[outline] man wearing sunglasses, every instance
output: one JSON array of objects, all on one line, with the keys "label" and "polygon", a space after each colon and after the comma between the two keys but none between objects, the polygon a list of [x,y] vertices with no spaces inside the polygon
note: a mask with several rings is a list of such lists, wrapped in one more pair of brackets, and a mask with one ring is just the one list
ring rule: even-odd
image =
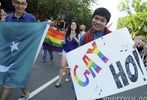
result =
[{"label": "man wearing sunglasses", "polygon": [[[36,18],[31,14],[28,13],[24,10],[27,8],[28,4],[27,5],[27,0],[12,0],[12,3],[14,7],[15,11],[12,13],[7,15],[5,19],[6,22],[36,22]],[[3,90],[0,100],[8,100],[12,89],[14,88],[18,88],[17,87],[7,86],[5,84]],[[29,96],[29,91],[25,86],[20,88],[22,89],[24,96],[20,98],[22,99],[20,100],[28,100]]]},{"label": "man wearing sunglasses", "polygon": [[25,9],[27,8],[28,4],[27,5],[27,0],[12,0],[12,3],[14,7],[15,11],[15,12],[12,13],[7,16],[5,20],[7,22],[35,22],[36,20],[36,19],[33,15],[26,12]]}]

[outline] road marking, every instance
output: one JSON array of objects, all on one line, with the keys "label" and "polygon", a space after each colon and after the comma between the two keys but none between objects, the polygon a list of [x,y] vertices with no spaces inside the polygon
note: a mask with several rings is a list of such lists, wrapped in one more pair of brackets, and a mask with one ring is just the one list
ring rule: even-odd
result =
[{"label": "road marking", "polygon": [[29,98],[30,99],[33,97],[46,88],[57,80],[59,79],[59,75],[57,76],[43,85],[32,92],[30,93]]},{"label": "road marking", "polygon": [[147,94],[147,93],[143,93],[146,94]]},{"label": "road marking", "polygon": [[[30,93],[29,98],[30,99],[36,95],[43,90],[49,86],[57,80],[59,79],[59,75],[55,77],[54,78],[47,82],[43,85],[38,88],[32,92]],[[65,75],[65,73],[62,74]]]}]

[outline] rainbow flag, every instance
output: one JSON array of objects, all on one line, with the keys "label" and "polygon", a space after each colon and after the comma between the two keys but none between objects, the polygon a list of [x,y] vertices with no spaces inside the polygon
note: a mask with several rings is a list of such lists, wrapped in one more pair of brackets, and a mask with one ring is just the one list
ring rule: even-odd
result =
[{"label": "rainbow flag", "polygon": [[56,29],[55,28],[51,28],[49,29],[44,41],[45,45],[42,45],[46,47],[44,48],[52,48],[53,51],[56,51],[61,52],[62,50],[62,42],[64,39],[64,32]]}]

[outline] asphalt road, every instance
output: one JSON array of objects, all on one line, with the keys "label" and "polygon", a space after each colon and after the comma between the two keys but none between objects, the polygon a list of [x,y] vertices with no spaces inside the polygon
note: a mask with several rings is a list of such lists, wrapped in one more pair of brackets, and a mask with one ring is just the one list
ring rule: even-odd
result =
[{"label": "asphalt road", "polygon": [[[60,88],[56,88],[54,85],[56,81],[58,78],[58,73],[60,64],[61,54],[54,52],[54,58],[52,62],[51,62],[48,57],[48,61],[46,63],[42,63],[41,58],[41,53],[39,54],[37,59],[34,65],[33,66],[32,72],[28,81],[27,87],[30,89],[31,93],[31,95],[30,100],[75,100],[75,95],[74,91],[72,87],[72,82],[68,82],[68,83],[64,81],[65,79],[63,79],[62,84]],[[147,100],[147,86],[143,86],[141,87],[124,92],[108,97],[104,98],[104,100]],[[15,100],[22,95],[22,93],[21,89],[14,89],[12,92],[11,97],[10,95],[10,100]],[[2,87],[1,89],[0,87],[0,95],[1,93]],[[65,78],[65,76],[63,77]]]}]

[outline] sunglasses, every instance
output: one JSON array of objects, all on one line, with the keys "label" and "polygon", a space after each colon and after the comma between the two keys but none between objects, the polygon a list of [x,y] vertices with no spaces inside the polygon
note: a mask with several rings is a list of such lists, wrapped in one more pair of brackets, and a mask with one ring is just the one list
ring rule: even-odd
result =
[{"label": "sunglasses", "polygon": [[27,4],[28,3],[24,2],[15,1],[15,4],[18,5],[26,6]]}]

